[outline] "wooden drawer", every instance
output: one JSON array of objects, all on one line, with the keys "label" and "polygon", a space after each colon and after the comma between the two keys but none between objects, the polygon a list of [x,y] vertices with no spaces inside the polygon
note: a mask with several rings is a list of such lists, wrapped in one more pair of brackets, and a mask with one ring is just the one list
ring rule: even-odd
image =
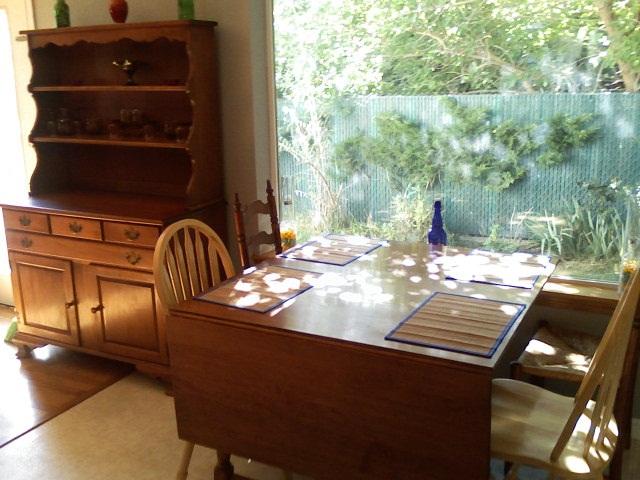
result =
[{"label": "wooden drawer", "polygon": [[3,209],[3,213],[5,228],[45,233],[49,233],[49,222],[46,214],[42,214],[25,211]]},{"label": "wooden drawer", "polygon": [[120,246],[97,242],[71,239],[59,237],[13,231],[7,231],[7,243],[9,250],[62,257],[84,263],[109,265],[136,269],[151,270],[153,261],[153,249]]},{"label": "wooden drawer", "polygon": [[134,244],[154,247],[159,236],[159,228],[150,226],[113,222],[103,222],[104,234],[105,241],[112,242],[130,244]]},{"label": "wooden drawer", "polygon": [[83,218],[63,216],[52,215],[50,216],[51,228],[51,233],[56,235],[95,240],[102,240],[102,235],[100,221],[96,220],[91,220]]}]

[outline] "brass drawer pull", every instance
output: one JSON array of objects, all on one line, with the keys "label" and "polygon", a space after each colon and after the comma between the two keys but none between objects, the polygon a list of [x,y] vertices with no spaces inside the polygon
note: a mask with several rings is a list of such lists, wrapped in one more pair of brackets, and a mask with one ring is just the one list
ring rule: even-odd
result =
[{"label": "brass drawer pull", "polygon": [[100,304],[95,307],[92,307],[91,309],[91,313],[96,314],[94,313],[100,312],[104,310],[104,306],[101,304]]},{"label": "brass drawer pull", "polygon": [[72,307],[76,305],[76,301],[74,300],[70,301],[65,303],[65,307],[66,309],[70,309]]},{"label": "brass drawer pull", "polygon": [[130,264],[135,265],[140,262],[142,258],[138,253],[132,251],[126,253],[125,257]]},{"label": "brass drawer pull", "polygon": [[31,218],[24,214],[19,218],[19,223],[23,226],[29,226],[31,223]]},{"label": "brass drawer pull", "polygon": [[124,233],[127,239],[132,240],[137,240],[140,236],[140,232],[132,228],[125,228]]},{"label": "brass drawer pull", "polygon": [[27,248],[31,247],[33,245],[33,241],[29,238],[27,237],[23,237],[20,242],[22,246],[22,247]]},{"label": "brass drawer pull", "polygon": [[83,229],[82,224],[79,223],[74,221],[74,222],[69,223],[69,230],[74,233],[80,233],[82,230]]}]

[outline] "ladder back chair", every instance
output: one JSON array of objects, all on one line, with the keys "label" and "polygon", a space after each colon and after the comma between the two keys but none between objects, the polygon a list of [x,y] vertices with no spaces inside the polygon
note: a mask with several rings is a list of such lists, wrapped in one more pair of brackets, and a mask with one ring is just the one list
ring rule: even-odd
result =
[{"label": "ladder back chair", "polygon": [[[166,310],[201,293],[235,275],[234,267],[229,254],[221,239],[209,226],[198,220],[186,218],[171,225],[163,231],[156,244],[153,261],[154,280],[160,301]],[[176,478],[182,480],[187,478],[189,465],[194,447],[194,443],[186,442]]]},{"label": "ladder back chair", "polygon": [[491,450],[493,456],[511,464],[507,479],[516,479],[519,465],[528,465],[547,470],[552,478],[573,479],[604,479],[603,472],[610,462],[618,442],[619,434],[614,414],[614,407],[640,292],[640,269],[633,274],[625,289],[584,376],[575,397],[567,397],[548,391],[541,387],[512,379],[497,379],[493,381]]},{"label": "ladder back chair", "polygon": [[[277,209],[276,200],[273,194],[271,183],[268,179],[266,191],[267,195],[266,202],[257,200],[245,206],[241,204],[238,193],[235,194],[235,201],[234,218],[238,249],[243,270],[265,259],[279,254],[283,252]],[[248,237],[246,233],[246,221],[247,217],[256,217],[257,220],[259,215],[268,215],[271,226],[271,233],[261,230],[257,233]],[[268,245],[272,248],[267,254],[263,254],[259,251],[260,245]]]}]

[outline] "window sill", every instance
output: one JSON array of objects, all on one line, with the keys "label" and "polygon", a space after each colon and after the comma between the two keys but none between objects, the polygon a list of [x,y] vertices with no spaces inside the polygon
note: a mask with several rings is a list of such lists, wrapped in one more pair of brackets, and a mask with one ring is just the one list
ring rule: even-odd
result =
[{"label": "window sill", "polygon": [[560,277],[549,279],[538,296],[535,303],[537,305],[563,309],[570,309],[574,310],[605,314],[612,314],[616,306],[619,295],[617,289],[617,284],[610,283],[592,282],[580,280],[574,280]]}]

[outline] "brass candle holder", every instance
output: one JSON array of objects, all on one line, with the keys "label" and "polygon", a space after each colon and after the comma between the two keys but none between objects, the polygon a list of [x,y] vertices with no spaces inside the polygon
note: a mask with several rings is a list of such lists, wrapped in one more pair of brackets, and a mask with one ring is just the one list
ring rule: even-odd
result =
[{"label": "brass candle holder", "polygon": [[126,85],[132,85],[130,86],[137,85],[133,78],[134,74],[138,69],[140,65],[136,60],[132,61],[125,59],[121,61],[113,61],[112,64],[117,67],[124,72],[127,76]]}]

